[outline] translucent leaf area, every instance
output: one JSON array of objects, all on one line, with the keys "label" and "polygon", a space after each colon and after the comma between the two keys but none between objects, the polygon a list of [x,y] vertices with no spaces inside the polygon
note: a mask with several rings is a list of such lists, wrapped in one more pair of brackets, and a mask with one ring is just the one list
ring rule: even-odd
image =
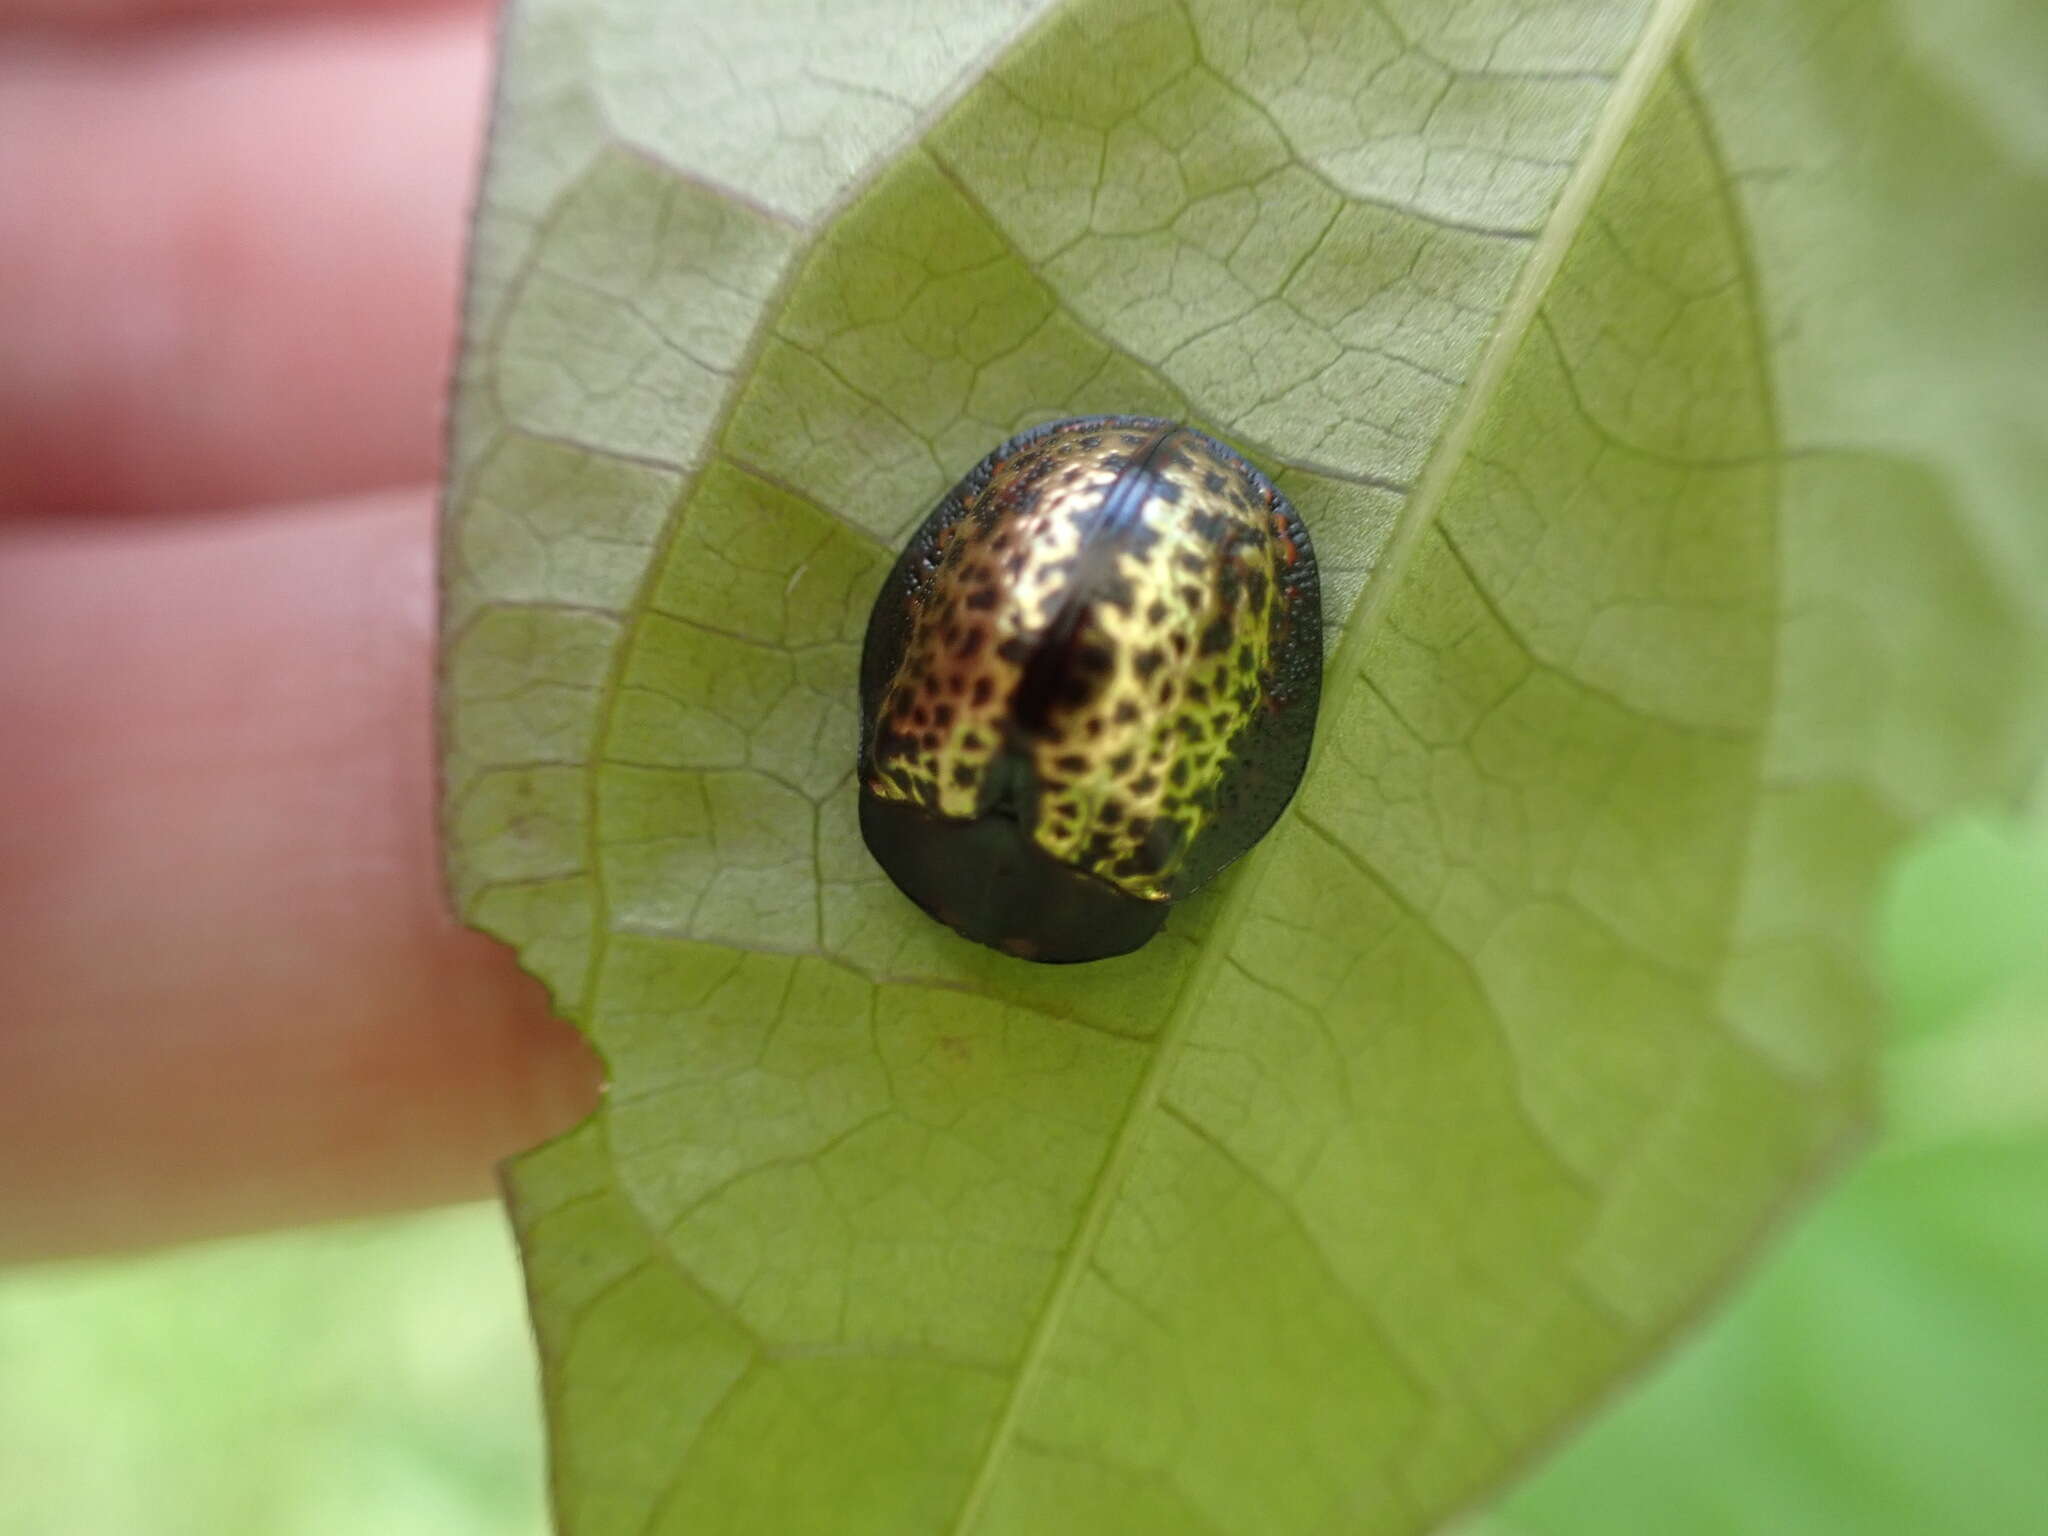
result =
[{"label": "translucent leaf area", "polygon": [[[2041,305],[2048,135],[2017,72],[1992,91],[1922,7],[1815,0],[1380,0],[680,6],[654,0],[529,0],[513,13],[476,245],[447,504],[445,706],[448,864],[465,914],[514,945],[610,1067],[604,1110],[510,1171],[546,1372],[558,1518],[567,1533],[1373,1533],[1423,1530],[1492,1489],[1693,1315],[1860,1128],[1869,1095],[1872,903],[1891,849],[1932,813],[2027,781],[2048,713]],[[1329,664],[1316,760],[1275,835],[1130,958],[1039,968],[961,942],[898,896],[859,841],[853,779],[857,645],[886,563],[947,484],[1028,423],[1097,410],[1178,415],[1242,447],[1303,509],[1324,562]]]}]

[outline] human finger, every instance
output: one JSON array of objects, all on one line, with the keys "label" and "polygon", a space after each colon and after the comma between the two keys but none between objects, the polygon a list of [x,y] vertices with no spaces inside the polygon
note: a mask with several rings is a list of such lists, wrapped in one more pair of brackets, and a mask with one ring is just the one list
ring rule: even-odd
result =
[{"label": "human finger", "polygon": [[163,512],[312,498],[413,481],[433,474],[455,326],[463,228],[481,133],[489,48],[487,9],[470,5],[259,25],[144,30],[115,40],[0,43],[0,336],[0,506],[18,512]]},{"label": "human finger", "polygon": [[0,976],[0,1251],[15,1257],[131,1245],[474,1196],[490,1188],[494,1162],[569,1125],[593,1104],[594,1066],[503,948],[461,928],[444,911],[436,852],[431,707],[434,616],[431,497],[422,489],[253,514],[0,530],[0,801]]}]

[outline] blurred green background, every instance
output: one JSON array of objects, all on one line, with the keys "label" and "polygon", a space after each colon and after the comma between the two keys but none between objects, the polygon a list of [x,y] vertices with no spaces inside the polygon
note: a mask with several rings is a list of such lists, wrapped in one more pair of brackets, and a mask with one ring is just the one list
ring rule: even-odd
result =
[{"label": "blurred green background", "polygon": [[[1880,934],[1895,1007],[1886,1055],[1887,1126],[1867,1154],[1771,1251],[1740,1292],[1658,1369],[1496,1508],[1465,1523],[1464,1536],[1581,1536],[1761,1532],[1824,1536],[2022,1536],[2048,1527],[2048,815],[2023,823],[1980,817],[1948,825],[1900,867]],[[514,1253],[496,1208],[482,1207],[213,1244],[140,1259],[43,1267],[0,1276],[0,1536],[339,1536],[536,1536],[545,1531],[537,1393]]]}]

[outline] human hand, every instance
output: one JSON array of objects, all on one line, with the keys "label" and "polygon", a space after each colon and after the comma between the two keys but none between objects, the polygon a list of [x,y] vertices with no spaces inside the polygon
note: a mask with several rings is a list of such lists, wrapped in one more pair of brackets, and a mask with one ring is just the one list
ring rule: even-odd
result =
[{"label": "human hand", "polygon": [[481,140],[491,12],[471,0],[0,0],[0,609],[0,1257],[131,1245],[483,1194],[496,1160],[568,1126],[595,1102],[595,1065],[507,953],[446,915],[435,848],[433,491],[465,215]]}]

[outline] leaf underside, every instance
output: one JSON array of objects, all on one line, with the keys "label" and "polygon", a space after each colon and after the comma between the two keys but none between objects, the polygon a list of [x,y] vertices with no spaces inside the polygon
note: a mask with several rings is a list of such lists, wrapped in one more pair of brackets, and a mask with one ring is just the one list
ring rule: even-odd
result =
[{"label": "leaf underside", "polygon": [[[1493,1486],[1696,1310],[1865,1117],[1872,1001],[1866,914],[1889,851],[1927,815],[2018,782],[2039,758],[2045,550],[2018,495],[2039,449],[1978,409],[1984,390],[2026,421],[2025,348],[1971,307],[2021,284],[2047,199],[2023,176],[1996,210],[1957,191],[1954,166],[1997,159],[1981,125],[1927,78],[1882,6],[1601,0],[1107,3],[713,8],[530,0],[513,14],[476,244],[447,500],[444,679],[448,861],[464,914],[512,944],[605,1057],[612,1087],[598,1116],[509,1171],[546,1370],[558,1517],[565,1532],[1250,1533],[1419,1531]],[[959,942],[900,898],[860,845],[852,780],[858,636],[897,543],[963,469],[1024,424],[1098,410],[1180,415],[1246,450],[1304,512],[1326,569],[1327,694],[1309,779],[1273,836],[1137,955],[1080,968],[1033,967]],[[1919,303],[1908,214],[1950,199],[1981,222],[1975,292]]]}]

